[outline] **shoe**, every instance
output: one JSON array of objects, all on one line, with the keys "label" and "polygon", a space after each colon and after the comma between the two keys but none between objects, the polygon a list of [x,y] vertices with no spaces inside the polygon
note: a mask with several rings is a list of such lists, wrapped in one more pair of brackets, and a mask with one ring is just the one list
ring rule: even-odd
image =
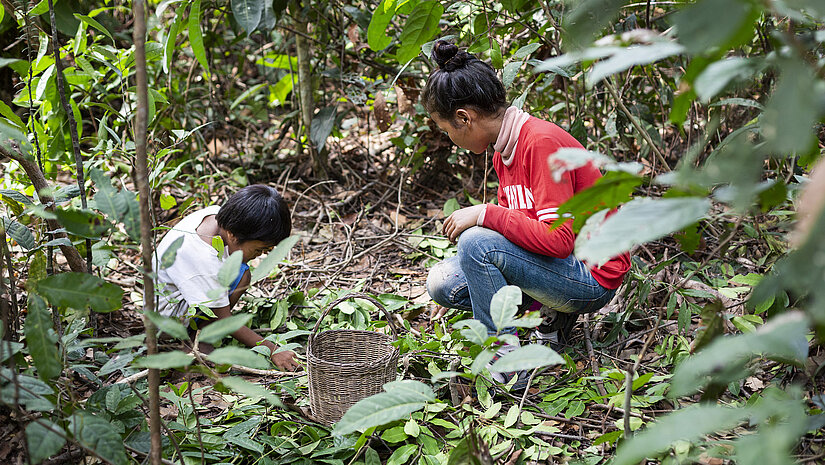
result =
[{"label": "shoe", "polygon": [[543,305],[540,310],[541,315],[544,319],[543,323],[530,332],[529,338],[531,342],[548,346],[555,351],[560,351],[571,344],[571,340],[570,336],[578,318],[577,314],[559,312]]},{"label": "shoe", "polygon": [[[501,372],[490,371],[491,377],[495,382],[504,385],[508,384],[514,377],[518,377],[516,381],[512,386],[511,391],[516,392],[524,391],[527,386],[530,374],[528,370],[521,370],[523,371]],[[500,347],[487,365],[488,370],[500,358],[506,354],[518,348],[518,346],[507,344]]]}]

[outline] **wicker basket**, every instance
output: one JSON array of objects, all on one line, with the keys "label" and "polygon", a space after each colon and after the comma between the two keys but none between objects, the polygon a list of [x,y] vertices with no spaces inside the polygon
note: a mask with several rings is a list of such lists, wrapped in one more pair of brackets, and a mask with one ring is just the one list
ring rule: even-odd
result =
[{"label": "wicker basket", "polygon": [[[347,295],[332,302],[322,314],[309,337],[307,352],[310,405],[313,416],[328,425],[338,421],[351,406],[360,400],[382,391],[382,385],[395,380],[397,373],[398,349],[389,344],[398,338],[397,331],[387,311],[381,303],[368,295],[357,293]],[[331,330],[317,333],[320,323],[333,307],[344,301],[358,297],[371,302],[385,314],[393,336],[370,331],[352,330]]]}]

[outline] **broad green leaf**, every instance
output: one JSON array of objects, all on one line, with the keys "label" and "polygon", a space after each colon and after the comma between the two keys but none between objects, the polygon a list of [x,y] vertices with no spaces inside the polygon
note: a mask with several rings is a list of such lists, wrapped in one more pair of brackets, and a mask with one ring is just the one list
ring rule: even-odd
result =
[{"label": "broad green leaf", "polygon": [[145,356],[135,360],[134,365],[141,368],[160,369],[182,368],[191,365],[194,360],[193,356],[178,350],[165,352]]},{"label": "broad green leaf", "polygon": [[143,312],[155,326],[161,331],[177,339],[184,341],[188,341],[189,337],[187,329],[178,319],[166,317],[156,312],[148,312]]},{"label": "broad green leaf", "polygon": [[509,88],[513,82],[524,62],[522,61],[513,61],[504,66],[502,73],[502,82],[505,88]]},{"label": "broad green leaf", "polygon": [[265,4],[264,0],[231,0],[231,7],[234,17],[240,26],[250,34],[256,30],[261,20]]},{"label": "broad green leaf", "polygon": [[509,409],[505,417],[503,424],[504,428],[508,428],[514,425],[519,418],[520,410],[519,406],[517,404],[513,404]]},{"label": "broad green leaf", "polygon": [[589,217],[599,210],[615,208],[630,199],[636,187],[643,183],[643,178],[624,172],[608,172],[589,187],[577,193],[558,207],[559,218],[553,223],[553,227],[561,226],[573,216],[573,231],[578,233]]},{"label": "broad green leaf", "polygon": [[163,71],[168,74],[171,67],[171,62],[176,48],[175,46],[178,38],[183,27],[182,15],[176,14],[175,18],[166,35],[164,41]]},{"label": "broad green leaf", "polygon": [[297,58],[284,54],[270,53],[255,61],[257,65],[262,65],[268,67],[272,67],[292,71],[297,70]]},{"label": "broad green leaf", "polygon": [[703,198],[686,197],[662,199],[638,198],[626,204],[615,214],[604,220],[606,209],[590,217],[576,239],[575,252],[578,258],[594,265],[602,264],[611,258],[629,250],[634,246],[660,238],[696,222],[705,216],[710,207],[710,200]]},{"label": "broad green leaf", "polygon": [[367,35],[367,43],[372,50],[377,52],[384,49],[390,44],[392,40],[387,34],[387,27],[396,13],[395,0],[382,0],[372,15],[368,28]]},{"label": "broad green leaf", "polygon": [[8,197],[14,200],[27,206],[28,207],[33,205],[32,200],[27,196],[20,192],[16,190],[8,189],[0,189],[0,195]]},{"label": "broad green leaf", "polygon": [[337,109],[335,105],[331,105],[322,109],[313,117],[310,130],[310,138],[313,143],[319,150],[323,150],[327,139],[331,133],[334,126],[337,114]]},{"label": "broad green leaf", "polygon": [[704,406],[694,406],[674,412],[657,420],[658,421],[619,446],[612,465],[634,465],[640,463],[645,457],[655,457],[679,440],[691,442],[713,432],[730,429],[736,426],[748,417],[748,410],[743,408],[732,408],[702,405]]},{"label": "broad green leaf", "polygon": [[19,128],[10,124],[4,119],[0,119],[0,146],[4,147],[10,150],[14,150],[9,143],[9,139],[15,141],[19,146],[25,158],[31,160],[32,158],[31,152],[32,148],[25,134],[22,133]]},{"label": "broad green leaf", "polygon": [[97,188],[97,192],[94,197],[95,202],[97,209],[107,215],[113,222],[117,222],[129,209],[126,199],[118,195],[118,191],[113,186],[110,179],[100,170],[95,168],[91,170],[90,177],[94,182]]},{"label": "broad green leaf", "polygon": [[52,317],[44,301],[37,295],[29,294],[28,301],[28,312],[26,317],[24,330],[29,351],[33,359],[39,377],[44,380],[50,380],[59,376],[63,368],[57,344],[57,336],[54,331]]},{"label": "broad green leaf", "polygon": [[96,312],[105,313],[120,309],[123,290],[119,287],[96,276],[85,273],[67,272],[47,277],[37,282],[34,287],[35,292],[43,297],[53,305],[78,309],[90,308]]},{"label": "broad green leaf", "polygon": [[520,287],[509,285],[503,287],[496,292],[493,296],[490,303],[490,315],[495,326],[500,331],[511,326],[510,322],[513,320],[518,310],[518,306],[522,304],[522,293]]},{"label": "broad green leaf", "polygon": [[78,443],[93,451],[102,458],[115,465],[128,464],[129,460],[126,455],[122,439],[113,425],[104,419],[86,412],[80,412],[72,415],[67,429]]},{"label": "broad green leaf", "polygon": [[53,212],[62,226],[69,232],[76,235],[87,238],[98,239],[110,229],[109,224],[99,215],[89,210],[75,209],[55,209]]},{"label": "broad green leaf", "polygon": [[137,197],[135,193],[123,187],[118,193],[118,197],[121,197],[128,208],[119,218],[119,219],[123,224],[129,238],[136,242],[140,240],[140,208],[137,201]]},{"label": "broad green leaf", "polygon": [[266,369],[270,367],[270,363],[265,359],[249,349],[239,347],[229,346],[216,349],[208,355],[207,359],[217,364],[227,364],[243,366],[260,369]]},{"label": "broad green leaf", "polygon": [[418,437],[420,433],[420,427],[418,423],[414,419],[410,418],[404,425],[404,431],[408,436],[413,437]]},{"label": "broad green leaf", "polygon": [[44,395],[54,395],[54,390],[48,385],[39,379],[24,375],[13,373],[5,367],[0,372],[0,379],[11,379],[16,376],[16,383],[6,383],[0,391],[0,400],[5,403],[10,405],[14,405],[15,401],[27,410],[41,412],[53,411],[55,407]]},{"label": "broad green leaf", "polygon": [[[4,102],[0,102],[0,115],[6,118],[14,125],[20,130],[26,127],[21,118]],[[0,22],[2,22],[1,18]]]},{"label": "broad green leaf", "polygon": [[177,202],[174,196],[167,194],[161,194],[160,199],[160,207],[164,210],[168,210],[176,206]]},{"label": "broad green leaf", "polygon": [[191,5],[189,13],[188,24],[189,40],[194,54],[197,60],[207,73],[209,73],[209,68],[206,60],[206,56],[201,28],[201,0],[194,0]]},{"label": "broad green leaf", "polygon": [[459,204],[457,199],[453,197],[447,200],[444,205],[443,209],[443,213],[445,217],[449,217],[453,213],[461,208]]},{"label": "broad green leaf", "polygon": [[264,445],[253,440],[248,437],[238,436],[231,436],[225,439],[229,442],[235,444],[258,454],[263,454],[264,450]]},{"label": "broad green leaf", "polygon": [[707,383],[714,373],[724,367],[731,366],[759,355],[793,363],[801,366],[807,357],[808,351],[807,337],[809,325],[807,317],[802,312],[791,312],[776,317],[761,327],[755,332],[716,339],[707,348],[683,361],[674,372],[670,396],[677,397],[691,394]]},{"label": "broad green leaf", "polygon": [[[780,67],[782,74],[761,118],[762,133],[771,148],[780,155],[787,155],[806,152],[815,146],[816,138],[813,126],[823,113],[821,106],[825,100],[825,83],[816,80],[810,68],[801,60],[783,60]],[[817,101],[819,105],[812,104]]]},{"label": "broad green leaf", "polygon": [[418,381],[410,380],[390,382],[384,385],[385,392],[379,393],[361,400],[352,406],[335,426],[333,430],[333,435],[340,436],[356,431],[362,431],[368,428],[385,424],[405,417],[411,413],[420,409],[428,402],[435,400],[435,395],[430,387]]},{"label": "broad green leaf", "polygon": [[825,5],[819,0],[785,0],[782,2],[777,2],[776,8],[781,14],[789,16],[797,20],[807,22],[811,20],[798,12],[803,12],[822,21],[825,21]]},{"label": "broad green leaf", "polygon": [[444,8],[439,1],[428,0],[420,3],[415,7],[409,16],[399,39],[401,44],[396,55],[397,62],[404,64],[416,57],[421,52],[421,47],[440,31],[439,26],[439,22],[444,11]]},{"label": "broad green leaf", "polygon": [[571,44],[576,47],[580,47],[588,43],[606,26],[619,14],[620,9],[625,2],[622,0],[587,0],[577,3],[570,13],[566,15],[563,28],[572,40]]},{"label": "broad green leaf", "polygon": [[66,443],[65,434],[59,426],[43,418],[41,418],[27,425],[25,430],[29,456],[32,463],[38,463],[58,453]]},{"label": "broad green leaf", "polygon": [[694,83],[694,89],[698,97],[704,102],[708,102],[728,86],[731,82],[750,78],[757,69],[753,58],[734,57],[724,60],[715,62],[709,65],[696,79]]},{"label": "broad green leaf", "polygon": [[243,252],[240,250],[236,250],[225,260],[220,269],[217,276],[217,279],[220,284],[228,288],[238,276],[240,271],[241,265],[243,261]]},{"label": "broad green leaf", "polygon": [[221,379],[221,383],[228,388],[239,393],[251,398],[262,398],[274,406],[282,406],[280,400],[273,392],[259,384],[257,384],[250,382],[238,377],[225,377]]},{"label": "broad green leaf", "polygon": [[387,460],[386,465],[403,465],[409,463],[410,458],[418,449],[418,445],[414,444],[407,444],[395,450],[392,454]]},{"label": "broad green leaf", "polygon": [[0,217],[0,228],[6,229],[4,231],[22,247],[27,250],[31,250],[35,248],[36,244],[34,236],[28,228],[15,220],[4,217]]},{"label": "broad green leaf", "polygon": [[240,314],[230,316],[226,318],[219,319],[210,323],[200,331],[199,340],[210,344],[218,342],[226,336],[236,331],[246,325],[248,321],[252,318],[252,314]]},{"label": "broad green leaf", "polygon": [[496,354],[495,350],[487,348],[478,353],[470,366],[472,375],[476,375],[482,372],[493,359]]},{"label": "broad green leaf", "polygon": [[674,15],[673,20],[676,26],[679,40],[691,54],[701,54],[716,50],[723,51],[741,44],[751,39],[756,18],[760,15],[758,9],[754,7],[752,2],[745,0],[701,0],[685,7]]},{"label": "broad green leaf", "polygon": [[683,53],[684,49],[682,46],[674,42],[656,42],[649,45],[638,45],[619,49],[607,59],[596,63],[588,74],[586,80],[588,86],[591,87],[598,83],[606,77],[626,70],[634,66],[650,64],[659,60]]},{"label": "broad green leaf", "polygon": [[489,336],[486,326],[478,320],[472,319],[466,319],[455,323],[453,327],[461,330],[461,334],[470,341],[482,346]]},{"label": "broad green leaf", "polygon": [[519,348],[504,355],[500,358],[490,367],[490,371],[499,372],[510,372],[515,371],[528,370],[545,366],[563,364],[564,360],[559,354],[548,347],[537,344],[531,344]]},{"label": "broad green leaf", "polygon": [[173,265],[176,259],[177,252],[182,245],[184,241],[184,237],[181,236],[174,240],[170,245],[164,252],[161,258],[160,268],[165,269]]},{"label": "broad green leaf", "polygon": [[279,263],[281,263],[295,244],[300,239],[300,235],[294,235],[284,239],[271,251],[267,255],[252,271],[251,276],[251,283],[253,284],[269,276]]},{"label": "broad green leaf", "polygon": [[101,24],[97,21],[91,17],[82,14],[74,13],[74,17],[86,24],[87,24],[105,35],[114,43],[114,39],[111,33]]},{"label": "broad green leaf", "polygon": [[541,47],[541,43],[535,42],[537,43],[533,43],[520,47],[513,55],[513,60],[525,59]]}]

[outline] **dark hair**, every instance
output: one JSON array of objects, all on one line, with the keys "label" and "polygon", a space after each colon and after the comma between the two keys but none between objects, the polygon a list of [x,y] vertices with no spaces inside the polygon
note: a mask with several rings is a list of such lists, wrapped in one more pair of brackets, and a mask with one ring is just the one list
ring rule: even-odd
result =
[{"label": "dark hair", "polygon": [[232,233],[241,243],[249,241],[258,240],[270,245],[275,245],[290,235],[291,229],[291,222],[290,213],[284,199],[274,188],[261,184],[244,187],[229,198],[220,209],[216,216],[217,223],[223,229]]},{"label": "dark hair", "polygon": [[460,51],[456,45],[440,40],[435,43],[432,52],[432,58],[440,67],[430,75],[422,94],[422,102],[427,111],[450,121],[454,119],[456,109],[468,106],[485,115],[494,115],[507,106],[505,89],[492,67],[466,51]]}]

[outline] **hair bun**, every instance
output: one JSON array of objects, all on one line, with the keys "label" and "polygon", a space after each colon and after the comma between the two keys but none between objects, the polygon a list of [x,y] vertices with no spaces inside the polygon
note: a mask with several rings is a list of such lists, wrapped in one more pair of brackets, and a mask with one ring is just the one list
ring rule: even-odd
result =
[{"label": "hair bun", "polygon": [[470,55],[466,52],[461,52],[456,45],[442,40],[438,40],[433,47],[432,52],[432,59],[438,64],[439,68],[445,71],[452,71],[458,68],[463,67]]}]

